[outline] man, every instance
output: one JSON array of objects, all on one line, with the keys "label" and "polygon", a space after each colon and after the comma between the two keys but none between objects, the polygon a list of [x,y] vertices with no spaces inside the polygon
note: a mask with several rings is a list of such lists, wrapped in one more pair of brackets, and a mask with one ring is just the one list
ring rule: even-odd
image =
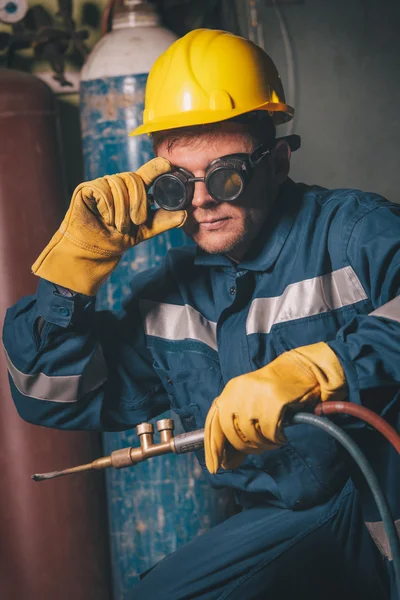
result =
[{"label": "man", "polygon": [[[205,452],[198,457],[212,485],[232,487],[242,511],[160,562],[136,587],[137,597],[154,600],[288,598],[389,598],[391,566],[382,544],[383,528],[375,514],[369,529],[345,461],[332,438],[317,429],[303,425],[290,426],[290,409],[330,399],[365,403],[390,416],[397,413],[400,379],[398,364],[400,321],[400,208],[378,196],[353,190],[330,190],[296,184],[288,178],[290,151],[288,140],[275,138],[275,125],[293,118],[293,109],[286,104],[277,70],[265,52],[246,40],[221,31],[196,30],[174,43],[154,65],[147,86],[143,125],[134,134],[151,133],[157,157],[136,172],[105,177],[78,186],[61,227],[32,267],[40,279],[37,295],[23,299],[8,311],[4,332],[12,392],[19,413],[28,421],[54,427],[111,430],[127,429],[172,407],[188,431],[205,426]],[[121,316],[94,312],[94,295],[127,249],[156,234],[180,225],[198,246],[171,251],[161,266],[134,277],[131,296]],[[146,191],[153,181],[156,202],[182,210],[149,210]]]}]

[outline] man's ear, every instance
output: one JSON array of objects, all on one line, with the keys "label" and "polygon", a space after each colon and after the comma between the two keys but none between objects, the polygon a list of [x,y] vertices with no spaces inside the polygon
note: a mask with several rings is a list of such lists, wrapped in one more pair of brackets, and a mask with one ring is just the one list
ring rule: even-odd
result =
[{"label": "man's ear", "polygon": [[289,173],[290,167],[291,148],[286,140],[282,139],[277,142],[273,149],[271,153],[271,159],[273,171],[273,176],[274,182],[279,185],[284,182],[287,178]]}]

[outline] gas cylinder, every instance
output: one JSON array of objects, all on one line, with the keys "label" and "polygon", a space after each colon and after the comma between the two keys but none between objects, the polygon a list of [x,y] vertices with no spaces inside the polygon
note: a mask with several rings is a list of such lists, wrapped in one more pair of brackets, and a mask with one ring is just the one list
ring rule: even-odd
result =
[{"label": "gas cylinder", "polygon": [[[126,600],[131,597],[133,586],[140,575],[163,557],[222,518],[225,500],[220,494],[210,489],[193,454],[178,457],[170,455],[147,461],[131,469],[117,470],[107,473],[107,481],[114,590],[115,600]],[[162,27],[153,8],[145,2],[125,2],[125,10],[114,15],[112,31],[102,38],[89,57],[81,73],[81,118],[86,179],[124,171],[134,171],[153,157],[150,139],[146,136],[128,137],[129,132],[142,123],[143,100],[148,73],[154,61],[176,39],[174,35]],[[98,308],[118,309],[129,293],[129,284],[135,272],[157,265],[170,247],[183,245],[189,243],[181,230],[172,230],[145,242],[127,253],[99,293]],[[136,446],[140,443],[134,431],[104,434],[105,454],[125,446]],[[168,413],[162,417],[175,416]]]},{"label": "gas cylinder", "polygon": [[[0,352],[0,382],[1,390],[0,419],[0,533],[2,549],[1,555],[0,598],[9,600],[110,600],[111,587],[108,575],[108,551],[104,489],[101,478],[91,476],[72,481],[59,480],[45,484],[35,484],[30,476],[37,471],[58,469],[63,465],[91,462],[99,452],[99,436],[81,432],[63,432],[35,426],[22,421],[15,410],[10,393],[4,354]],[[2,68],[0,72],[0,276],[0,314],[3,322],[6,309],[23,296],[35,292],[38,279],[31,274],[31,265],[58,227],[66,208],[62,179],[55,99],[50,89],[37,78],[29,74]]]}]

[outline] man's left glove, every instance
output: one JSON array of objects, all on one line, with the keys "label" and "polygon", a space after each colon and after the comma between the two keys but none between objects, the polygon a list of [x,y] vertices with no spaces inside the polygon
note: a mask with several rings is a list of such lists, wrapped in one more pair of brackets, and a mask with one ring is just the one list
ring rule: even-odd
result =
[{"label": "man's left glove", "polygon": [[93,297],[118,263],[126,251],[140,243],[172,228],[182,226],[186,219],[186,211],[151,210],[147,199],[147,189],[157,176],[170,171],[171,165],[169,161],[160,157],[151,160],[134,172],[128,172],[105,176],[80,184],[74,191],[68,211],[58,230],[32,266],[32,270],[37,276],[74,291]]},{"label": "man's left glove", "polygon": [[347,387],[344,372],[336,355],[326,343],[320,342],[312,345],[300,347],[284,353],[268,365],[250,373],[235,378],[228,382],[220,396],[214,400],[207,417],[205,427],[205,452],[207,469],[214,474],[220,466],[229,469],[238,467],[248,454],[255,454],[278,447],[285,442],[282,426],[287,407],[315,403],[328,400],[343,400],[347,394]]}]

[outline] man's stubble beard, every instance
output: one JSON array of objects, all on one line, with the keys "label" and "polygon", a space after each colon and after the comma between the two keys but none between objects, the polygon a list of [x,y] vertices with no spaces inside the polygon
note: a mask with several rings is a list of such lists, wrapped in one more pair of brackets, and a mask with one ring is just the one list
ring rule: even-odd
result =
[{"label": "man's stubble beard", "polygon": [[244,245],[247,240],[249,248],[255,235],[250,238],[249,239],[252,220],[250,216],[251,215],[247,215],[244,225],[241,230],[234,239],[223,241],[218,245],[210,248],[206,243],[202,243],[201,240],[197,241],[194,235],[192,238],[200,249],[201,249],[209,254],[215,255],[218,254],[228,254],[232,253],[243,245]]}]

